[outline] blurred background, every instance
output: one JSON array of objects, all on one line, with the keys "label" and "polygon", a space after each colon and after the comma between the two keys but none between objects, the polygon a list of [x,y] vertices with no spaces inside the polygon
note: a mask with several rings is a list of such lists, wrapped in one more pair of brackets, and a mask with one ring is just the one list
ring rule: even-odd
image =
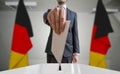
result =
[{"label": "blurred background", "polygon": [[[47,9],[55,8],[53,7],[57,6],[57,4],[56,0],[23,0],[28,2],[33,1],[37,3],[37,5],[35,6],[26,6],[27,9],[30,17],[33,29],[34,35],[31,39],[33,44],[33,48],[29,51],[29,59],[30,65],[37,64],[46,63],[46,55],[44,51],[45,51],[46,44],[49,33],[49,27],[43,23],[43,13],[47,11]],[[78,18],[78,28],[79,34],[80,48],[79,63],[88,65],[89,63],[89,57],[90,49],[91,37],[92,29],[94,21],[95,13],[92,13],[94,7],[95,9],[98,1],[99,0],[68,0],[67,4],[68,8],[69,8],[74,11],[77,12]],[[8,68],[11,48],[13,29],[15,21],[16,11],[17,6],[9,6],[4,3],[12,1],[19,1],[17,0],[0,0],[0,71],[9,69]],[[108,13],[114,32],[109,34],[110,39],[111,43],[111,47],[108,52],[106,56],[108,69],[120,71],[120,58],[119,60],[120,54],[120,14],[120,0],[103,0],[103,2],[106,8],[115,9],[119,10],[117,12],[109,13]]]}]

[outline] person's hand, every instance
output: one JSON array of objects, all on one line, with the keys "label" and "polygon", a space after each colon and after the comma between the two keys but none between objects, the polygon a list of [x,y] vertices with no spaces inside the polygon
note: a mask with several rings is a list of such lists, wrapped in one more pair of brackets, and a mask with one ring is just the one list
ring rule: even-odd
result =
[{"label": "person's hand", "polygon": [[48,17],[47,18],[50,24],[50,25],[55,32],[55,33],[60,34],[60,23],[58,22],[60,22],[59,18],[59,14],[60,8],[57,7],[55,8],[48,13]]},{"label": "person's hand", "polygon": [[66,19],[65,14],[63,8],[56,7],[56,8],[52,10],[48,13],[48,17],[47,18],[50,24],[50,25],[55,32],[55,33],[59,34],[64,31],[65,26],[66,22]]},{"label": "person's hand", "polygon": [[78,61],[78,55],[73,55],[73,63],[77,63]]}]

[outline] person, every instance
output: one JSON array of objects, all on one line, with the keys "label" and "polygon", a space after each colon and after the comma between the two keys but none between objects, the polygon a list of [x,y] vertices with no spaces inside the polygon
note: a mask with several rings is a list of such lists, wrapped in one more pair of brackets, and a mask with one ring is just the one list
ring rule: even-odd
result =
[{"label": "person", "polygon": [[[50,25],[50,32],[47,43],[45,52],[47,53],[47,63],[57,63],[57,62],[54,56],[51,51],[52,37],[53,29],[55,32],[55,33],[59,34],[64,31],[65,24],[66,20],[70,20],[70,24],[68,32],[66,41],[64,50],[63,57],[61,62],[64,63],[73,63],[71,62],[76,63],[78,62],[78,56],[80,52],[79,51],[79,44],[78,31],[77,16],[77,14],[71,10],[67,8],[66,4],[67,0],[57,0],[58,4],[57,8],[56,6],[55,9],[48,9],[48,11],[43,14],[43,19],[44,23],[48,25],[49,27]],[[59,21],[58,17],[51,18],[50,19],[50,15],[52,17],[51,13],[52,15],[52,13],[56,13],[60,14],[59,13],[61,9],[60,7],[62,7],[63,10],[64,8],[64,12],[62,16],[64,17],[62,20],[62,24],[61,29],[57,27],[60,27],[60,26],[57,25],[58,21]],[[58,16],[60,15],[56,15]],[[61,23],[61,20],[60,21]]]}]

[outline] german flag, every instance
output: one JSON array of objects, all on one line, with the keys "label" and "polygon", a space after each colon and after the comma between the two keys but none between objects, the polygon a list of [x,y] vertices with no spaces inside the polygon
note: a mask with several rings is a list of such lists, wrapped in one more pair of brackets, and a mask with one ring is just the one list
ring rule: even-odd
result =
[{"label": "german flag", "polygon": [[16,16],[14,27],[13,36],[11,50],[10,60],[9,69],[11,69],[27,66],[28,64],[28,58],[27,54],[30,49],[32,48],[32,44],[30,38],[31,37],[33,36],[32,28],[30,20],[26,9],[24,4],[23,0],[20,0],[18,6]]},{"label": "german flag", "polygon": [[99,0],[98,2],[95,16],[95,20],[93,28],[91,43],[90,54],[90,65],[93,66],[104,68],[108,67],[106,65],[106,55],[108,51],[108,50],[111,46],[110,41],[108,35],[110,32],[114,32],[113,31],[109,18],[106,10],[102,2],[102,0]]}]

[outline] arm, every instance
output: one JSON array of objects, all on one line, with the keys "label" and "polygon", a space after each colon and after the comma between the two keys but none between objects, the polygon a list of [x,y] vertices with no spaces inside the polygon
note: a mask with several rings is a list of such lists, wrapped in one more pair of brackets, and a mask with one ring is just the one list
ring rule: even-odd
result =
[{"label": "arm", "polygon": [[79,53],[79,42],[78,33],[78,29],[77,18],[77,14],[75,14],[74,22],[72,23],[74,23],[73,26],[73,50],[74,48],[73,53]]},{"label": "arm", "polygon": [[77,63],[78,61],[78,56],[80,51],[79,50],[79,42],[78,33],[78,29],[77,18],[77,14],[75,14],[74,22],[72,23],[74,23],[73,26],[73,50],[74,48],[73,53],[73,63]]}]

